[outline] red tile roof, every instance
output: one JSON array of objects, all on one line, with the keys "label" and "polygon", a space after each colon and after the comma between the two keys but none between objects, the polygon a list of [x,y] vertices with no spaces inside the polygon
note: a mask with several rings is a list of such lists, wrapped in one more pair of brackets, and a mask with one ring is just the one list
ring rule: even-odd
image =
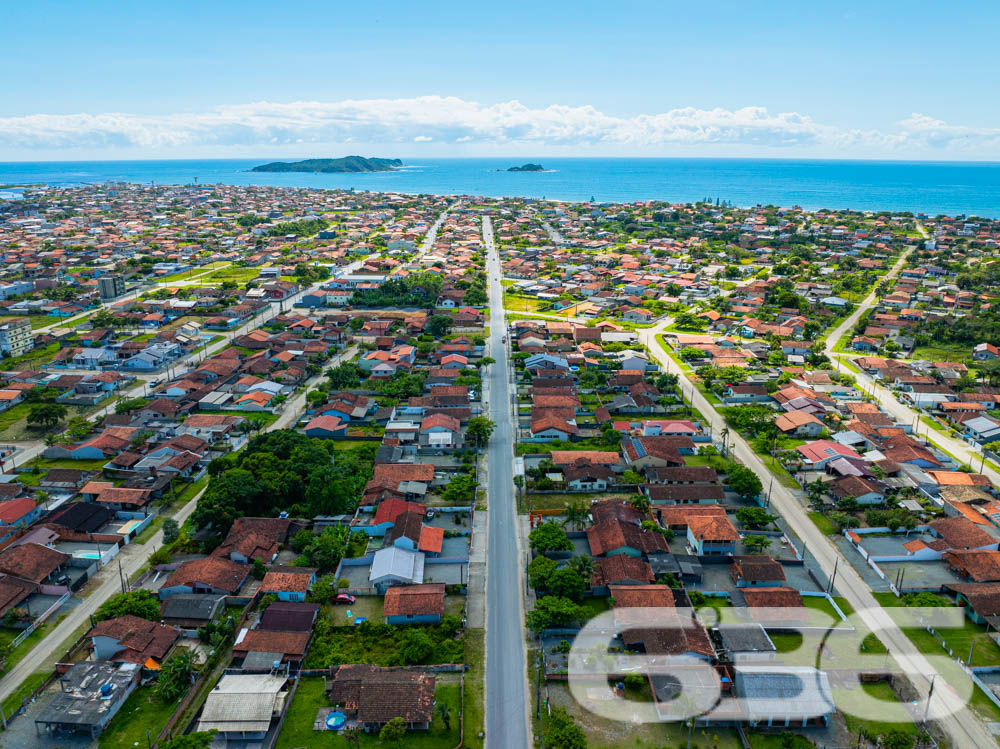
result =
[{"label": "red tile roof", "polygon": [[445,596],[445,585],[440,583],[388,587],[384,599],[384,616],[429,615],[440,615],[444,614]]}]

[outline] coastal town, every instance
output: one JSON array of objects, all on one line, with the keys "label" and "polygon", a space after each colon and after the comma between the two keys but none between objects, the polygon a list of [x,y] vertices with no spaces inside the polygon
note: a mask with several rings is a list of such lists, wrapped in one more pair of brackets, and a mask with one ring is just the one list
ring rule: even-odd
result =
[{"label": "coastal town", "polygon": [[[0,212],[0,745],[43,747],[481,747],[692,746],[754,749],[865,746],[898,749],[995,745],[1000,709],[1000,221],[966,216],[732,205],[725,201],[607,203],[256,186],[110,183],[22,189]],[[671,717],[684,688],[674,676],[629,665],[636,655],[692,668],[718,700],[688,719]],[[897,625],[885,612],[929,609],[955,613],[959,625]],[[603,682],[582,704],[571,682],[574,670],[601,665]],[[589,621],[615,622],[604,648],[574,647]],[[970,685],[966,702],[940,685],[955,673]],[[877,716],[851,711],[852,700],[879,700]],[[637,704],[658,719],[629,719]]]}]

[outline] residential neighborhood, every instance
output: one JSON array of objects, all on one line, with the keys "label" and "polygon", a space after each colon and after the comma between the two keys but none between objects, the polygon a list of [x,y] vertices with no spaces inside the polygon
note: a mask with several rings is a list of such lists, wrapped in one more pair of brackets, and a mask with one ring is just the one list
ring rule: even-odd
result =
[{"label": "residential neighborhood", "polygon": [[[495,694],[517,694],[539,744],[569,727],[592,746],[621,744],[615,723],[596,716],[600,707],[638,701],[667,717],[678,690],[664,675],[632,671],[618,656],[685,657],[733,701],[684,723],[663,720],[643,727],[638,745],[744,745],[747,733],[822,746],[885,745],[898,730],[923,747],[947,738],[935,721],[918,726],[903,658],[941,655],[962,663],[980,696],[971,709],[982,722],[1000,721],[996,593],[1000,575],[1000,417],[996,397],[1000,338],[991,324],[1000,223],[903,214],[650,202],[619,204],[216,185],[161,186],[110,183],[32,191],[0,208],[4,321],[0,321],[0,613],[4,646],[0,694],[15,746],[160,745],[179,735],[205,735],[212,747],[293,747],[411,740],[430,747],[483,746]],[[854,718],[841,707],[851,649],[837,637],[821,661],[797,631],[849,628],[886,657],[865,677],[895,718],[884,724]],[[926,639],[899,628],[880,636],[851,614],[872,607],[938,606],[962,612],[965,628]],[[607,645],[608,688],[582,706],[568,687],[585,624],[602,615],[619,625]]]}]

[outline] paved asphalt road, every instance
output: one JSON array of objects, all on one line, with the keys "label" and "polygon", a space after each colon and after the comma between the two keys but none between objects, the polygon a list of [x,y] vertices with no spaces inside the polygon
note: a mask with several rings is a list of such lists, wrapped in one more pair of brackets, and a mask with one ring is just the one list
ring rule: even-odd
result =
[{"label": "paved asphalt road", "polygon": [[490,366],[488,375],[490,418],[497,424],[488,447],[488,496],[489,516],[486,572],[487,576],[486,679],[486,746],[492,749],[516,749],[530,746],[527,709],[526,670],[523,624],[524,619],[517,539],[516,501],[513,482],[513,430],[507,348],[502,339],[505,334],[504,312],[499,274],[499,263],[494,246],[491,220],[487,216],[483,220],[483,234],[486,247],[490,305],[490,354],[497,362]]},{"label": "paved asphalt road", "polygon": [[[745,465],[756,472],[766,490],[770,486],[770,499],[796,535],[802,540],[828,578],[832,575],[838,558],[846,563],[837,566],[836,592],[847,600],[870,630],[879,632],[880,638],[903,668],[915,676],[910,679],[923,700],[927,695],[932,674],[941,672],[916,650],[910,641],[888,616],[871,594],[870,590],[851,565],[841,556],[839,551],[808,517],[804,508],[792,492],[777,481],[763,462],[740,435],[731,429],[728,438],[731,452]],[[973,713],[964,706],[943,679],[938,679],[930,709],[931,719],[937,717],[939,710],[951,710],[953,714],[940,717],[940,724],[954,747],[996,747],[996,743]],[[712,433],[721,433],[726,423],[675,362],[663,350],[654,336],[671,323],[667,319],[651,329],[639,330],[640,339],[665,370],[678,375],[686,393],[690,392],[693,405],[709,420]],[[922,715],[924,707],[923,701],[918,709]]]},{"label": "paved asphalt road", "polygon": [[[862,372],[855,375],[859,386],[868,393],[890,414],[900,423],[913,425],[917,433],[922,425],[919,412],[900,401],[892,391],[880,385],[870,376]],[[923,425],[927,438],[950,453],[958,459],[987,475],[995,485],[1000,485],[1000,473],[983,462],[983,453],[972,448],[969,443]],[[858,357],[842,354],[835,354],[834,349],[842,336],[855,325],[860,316],[875,304],[876,299],[874,291],[853,314],[828,336],[825,342],[825,352],[830,359],[835,361],[839,358],[853,359]],[[904,253],[887,275],[886,279],[895,277],[901,269],[908,253]],[[922,227],[918,225],[918,228],[926,238],[926,233]]]}]

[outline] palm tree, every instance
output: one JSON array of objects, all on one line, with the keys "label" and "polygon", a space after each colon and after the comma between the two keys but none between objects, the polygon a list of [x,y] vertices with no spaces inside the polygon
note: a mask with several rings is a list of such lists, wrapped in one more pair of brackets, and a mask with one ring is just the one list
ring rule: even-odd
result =
[{"label": "palm tree", "polygon": [[584,527],[589,519],[589,511],[585,505],[581,502],[573,502],[566,506],[563,523],[564,526],[570,526],[579,529]]},{"label": "palm tree", "polygon": [[580,555],[572,558],[569,562],[569,566],[573,571],[577,573],[588,583],[592,579],[594,568],[594,563],[592,557]]},{"label": "palm tree", "polygon": [[642,494],[637,494],[629,499],[629,504],[639,512],[645,514],[649,512],[650,506],[650,501],[648,497]]}]

